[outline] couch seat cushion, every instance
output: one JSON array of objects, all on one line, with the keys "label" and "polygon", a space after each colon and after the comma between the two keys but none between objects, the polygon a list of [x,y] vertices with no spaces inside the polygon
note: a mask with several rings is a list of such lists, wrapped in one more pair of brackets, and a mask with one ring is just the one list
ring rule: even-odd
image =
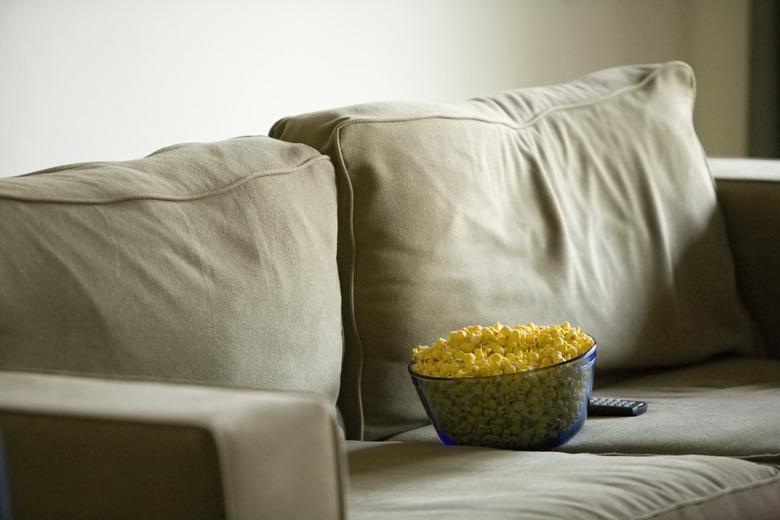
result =
[{"label": "couch seat cushion", "polygon": [[724,455],[780,463],[780,361],[760,359],[723,359],[698,366],[668,371],[636,378],[613,384],[597,390],[594,395],[626,397],[649,401],[648,413],[634,418],[593,418],[588,420],[584,429],[561,449],[570,452],[626,453],[635,454],[693,454]]},{"label": "couch seat cushion", "polygon": [[328,395],[334,402],[338,393],[342,356],[341,304],[336,259],[336,189],[331,161],[310,147],[259,137],[244,137],[221,142],[172,146],[140,160],[72,165],[0,181],[0,369],[51,372],[176,381],[255,388],[311,391]]},{"label": "couch seat cushion", "polygon": [[431,518],[500,519],[508,518],[541,519],[576,518],[580,519],[697,518],[770,518],[780,507],[780,470],[774,467],[725,457],[677,456],[640,457],[636,456],[606,457],[595,455],[546,452],[519,452],[467,447],[453,447],[426,443],[348,442],[351,487],[349,498],[351,519]]},{"label": "couch seat cushion", "polygon": [[[740,457],[758,461],[780,463],[780,361],[760,359],[723,359],[698,366],[673,370],[630,379],[598,389],[593,395],[630,398],[648,401],[648,413],[632,418],[589,418],[579,433],[559,450],[569,452],[636,454],[696,454]],[[393,440],[440,442],[432,426],[426,426],[394,436]]]}]

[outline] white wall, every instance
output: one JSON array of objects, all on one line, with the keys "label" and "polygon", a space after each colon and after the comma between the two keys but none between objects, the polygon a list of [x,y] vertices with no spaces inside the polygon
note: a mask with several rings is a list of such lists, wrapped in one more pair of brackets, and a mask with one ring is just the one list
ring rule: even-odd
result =
[{"label": "white wall", "polygon": [[694,66],[698,82],[696,123],[698,132],[706,149],[713,154],[726,155],[744,155],[748,152],[749,40],[749,2],[742,0],[693,0],[689,14],[688,47],[687,61]]},{"label": "white wall", "polygon": [[745,152],[747,25],[747,0],[299,0],[295,1],[107,0],[0,0],[0,177],[65,163],[136,158],[175,142],[216,140],[238,135],[264,134],[275,120],[285,115],[347,104],[386,99],[454,100],[521,86],[566,81],[595,69],[622,64],[684,59],[704,72],[700,76],[699,132],[709,153],[740,154]]}]

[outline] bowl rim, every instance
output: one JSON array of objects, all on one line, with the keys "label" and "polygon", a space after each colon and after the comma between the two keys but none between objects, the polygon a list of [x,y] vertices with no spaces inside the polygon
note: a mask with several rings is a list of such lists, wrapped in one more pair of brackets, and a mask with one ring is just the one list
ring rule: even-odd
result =
[{"label": "bowl rim", "polygon": [[415,372],[412,368],[416,363],[411,360],[407,366],[407,370],[413,378],[417,378],[436,381],[467,380],[481,380],[506,376],[514,376],[535,373],[561,367],[581,360],[590,357],[594,358],[589,362],[589,366],[595,363],[597,344],[596,340],[591,336],[594,341],[593,345],[585,352],[564,362],[514,373],[483,376],[449,377],[429,376]]}]

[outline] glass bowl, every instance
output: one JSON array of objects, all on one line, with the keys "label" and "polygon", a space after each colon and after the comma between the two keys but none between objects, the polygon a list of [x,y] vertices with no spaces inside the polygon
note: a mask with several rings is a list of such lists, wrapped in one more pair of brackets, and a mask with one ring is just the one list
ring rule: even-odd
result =
[{"label": "glass bowl", "polygon": [[581,428],[587,416],[587,408],[592,388],[596,349],[595,343],[586,353],[565,362],[529,371],[492,376],[457,378],[432,377],[414,373],[413,362],[407,366],[414,385],[426,411],[443,443],[450,445],[468,445],[520,450],[547,450],[561,445],[573,437]]}]

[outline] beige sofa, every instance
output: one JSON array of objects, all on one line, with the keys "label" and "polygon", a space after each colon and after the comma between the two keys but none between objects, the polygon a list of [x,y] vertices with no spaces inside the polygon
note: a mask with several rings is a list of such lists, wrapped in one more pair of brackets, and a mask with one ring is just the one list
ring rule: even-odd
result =
[{"label": "beige sofa", "polygon": [[[0,502],[1,518],[777,518],[780,511],[780,165],[774,161],[705,158],[691,125],[694,79],[687,65],[675,63],[605,70],[565,85],[511,91],[458,104],[376,103],[284,118],[265,136],[169,147],[138,161],[72,165],[0,181]],[[591,418],[571,441],[550,453],[442,445],[429,423],[406,372],[410,350],[464,324],[573,321],[599,341],[595,394],[646,399],[649,412],[634,418]]]}]

